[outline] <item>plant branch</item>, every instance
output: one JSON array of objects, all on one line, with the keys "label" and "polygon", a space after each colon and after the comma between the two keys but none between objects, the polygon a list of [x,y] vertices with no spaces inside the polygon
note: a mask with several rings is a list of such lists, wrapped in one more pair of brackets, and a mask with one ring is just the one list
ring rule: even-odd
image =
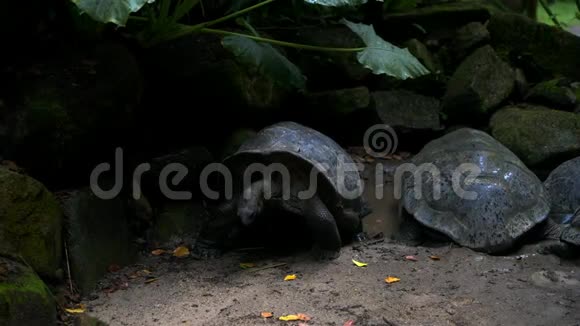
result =
[{"label": "plant branch", "polygon": [[178,38],[192,33],[201,30],[201,29],[215,25],[244,14],[251,11],[275,1],[276,0],[266,0],[254,5],[235,12],[231,14],[218,18],[214,20],[205,22],[190,26],[184,27],[182,29],[163,38],[166,41]]},{"label": "plant branch", "polygon": [[541,5],[550,18],[553,22],[558,28],[562,29],[562,27],[561,25],[554,14],[553,13],[544,0],[538,0]]},{"label": "plant branch", "polygon": [[294,43],[265,38],[246,34],[227,31],[216,29],[203,28],[199,31],[209,33],[225,35],[238,36],[244,37],[260,42],[264,42],[272,44],[286,47],[290,47],[299,49],[316,51],[337,52],[357,52],[362,51],[366,49],[365,47],[359,48],[338,48],[317,46]]}]

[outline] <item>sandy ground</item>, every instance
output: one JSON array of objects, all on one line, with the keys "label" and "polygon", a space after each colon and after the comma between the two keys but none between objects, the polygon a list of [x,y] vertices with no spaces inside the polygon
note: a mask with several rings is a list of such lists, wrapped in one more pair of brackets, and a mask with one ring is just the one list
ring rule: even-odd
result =
[{"label": "sandy ground", "polygon": [[[116,283],[115,292],[102,291],[85,303],[91,314],[113,325],[299,325],[299,321],[279,321],[278,316],[302,313],[312,318],[304,325],[343,325],[350,320],[358,325],[580,325],[580,261],[566,261],[550,255],[529,254],[495,257],[448,245],[437,247],[413,247],[384,242],[345,247],[340,258],[332,262],[316,262],[306,253],[286,257],[272,256],[262,253],[231,253],[219,259],[199,261],[189,257],[183,258],[156,256],[145,257],[141,264],[112,274],[108,285]],[[282,262],[286,265],[258,270],[240,268],[240,263],[253,262],[258,268]],[[401,281],[389,284],[384,281],[389,276],[397,277]],[[274,317],[265,319],[260,316],[261,312],[272,312]],[[292,281],[283,281],[287,274],[294,274],[298,277]],[[352,259],[369,264],[365,267],[355,266]],[[405,260],[406,255],[414,255],[418,261]],[[151,271],[147,277],[137,271]],[[429,259],[431,255],[439,256],[439,260]],[[158,278],[147,284],[147,278]]]},{"label": "sandy ground", "polygon": [[[290,314],[305,314],[312,318],[303,325],[345,325],[349,321],[354,325],[550,325],[566,326],[580,325],[580,260],[562,260],[556,256],[535,254],[537,248],[531,245],[510,256],[490,256],[449,244],[415,247],[387,241],[345,246],[339,259],[331,262],[315,262],[307,252],[284,256],[275,256],[262,251],[232,252],[219,259],[200,261],[191,257],[177,258],[170,255],[159,256],[147,255],[140,263],[112,274],[103,283],[103,288],[85,302],[89,313],[112,325],[299,325],[299,321],[279,321],[278,317]],[[387,177],[392,174],[392,165],[385,165],[386,183],[378,184],[385,189],[385,199],[372,199],[375,183],[367,182],[365,192],[374,212],[365,219],[365,231],[372,235],[383,234],[387,239],[397,232],[400,221],[392,186]],[[258,269],[242,269],[240,263],[254,263]],[[384,279],[390,276],[400,278],[398,282],[387,284]],[[364,179],[369,181],[374,170],[366,168]],[[260,312],[273,312],[273,318],[263,319]],[[294,281],[284,281],[285,275],[296,274]],[[353,260],[369,264],[365,267],[355,266]],[[415,256],[416,261],[404,259],[409,255]],[[438,261],[429,256],[438,256]]]}]

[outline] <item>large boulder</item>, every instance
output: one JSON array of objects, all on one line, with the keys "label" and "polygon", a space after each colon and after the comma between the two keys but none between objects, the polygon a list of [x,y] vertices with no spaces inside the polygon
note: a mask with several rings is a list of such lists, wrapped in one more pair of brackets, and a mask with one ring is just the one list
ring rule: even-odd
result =
[{"label": "large boulder", "polygon": [[28,176],[14,172],[4,167],[0,167],[0,254],[5,253],[21,255],[32,268],[39,274],[44,277],[52,278],[57,276],[56,272],[60,268],[62,245],[61,233],[62,223],[62,212],[56,199],[40,182]]},{"label": "large boulder", "polygon": [[0,256],[0,325],[5,326],[49,326],[57,324],[57,317],[56,302],[47,287],[34,271],[24,264],[6,257]]},{"label": "large boulder", "polygon": [[556,27],[534,21],[522,15],[505,13],[496,13],[491,18],[487,27],[491,36],[491,43],[497,51],[506,57],[518,58],[521,67],[525,69],[526,74],[533,82],[535,78],[542,79],[547,76],[560,75],[580,80],[580,67],[577,62],[580,57],[580,38],[571,33]]},{"label": "large boulder", "polygon": [[576,92],[570,82],[565,79],[561,78],[542,82],[534,86],[526,95],[526,101],[547,106],[552,108],[572,111],[580,101],[580,92]]},{"label": "large boulder", "polygon": [[490,124],[492,135],[516,154],[529,166],[552,166],[566,159],[580,155],[580,115],[574,113],[538,107],[518,107],[510,106],[497,111],[491,119]]},{"label": "large boulder", "polygon": [[68,239],[68,252],[72,278],[82,294],[86,295],[96,288],[97,282],[114,266],[122,267],[133,262],[136,257],[137,249],[133,240],[130,226],[131,222],[128,213],[127,201],[120,197],[109,199],[100,199],[92,190],[84,188],[77,190],[59,192],[59,197],[64,208],[67,223]]},{"label": "large boulder", "polygon": [[383,123],[387,124],[392,127],[398,127],[407,129],[424,130],[438,130],[441,128],[439,107],[440,109],[440,103],[438,99],[425,96],[404,90],[393,90],[391,91],[382,91],[374,92],[372,96],[374,107]]},{"label": "large boulder", "polygon": [[477,117],[481,118],[489,114],[501,104],[511,93],[514,87],[515,78],[515,74],[511,67],[499,57],[491,46],[487,45],[476,50],[461,63],[449,81],[447,91],[443,98],[442,109],[449,116],[450,120],[457,121],[472,121]]}]

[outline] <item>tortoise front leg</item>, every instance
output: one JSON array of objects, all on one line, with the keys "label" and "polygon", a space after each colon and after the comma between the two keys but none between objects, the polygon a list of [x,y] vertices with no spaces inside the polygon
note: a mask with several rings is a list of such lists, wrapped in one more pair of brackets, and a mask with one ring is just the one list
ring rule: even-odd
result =
[{"label": "tortoise front leg", "polygon": [[335,219],[324,203],[317,197],[314,197],[306,202],[305,205],[303,214],[309,229],[312,233],[315,244],[315,254],[319,260],[332,260],[339,257],[342,243],[337,225]]}]

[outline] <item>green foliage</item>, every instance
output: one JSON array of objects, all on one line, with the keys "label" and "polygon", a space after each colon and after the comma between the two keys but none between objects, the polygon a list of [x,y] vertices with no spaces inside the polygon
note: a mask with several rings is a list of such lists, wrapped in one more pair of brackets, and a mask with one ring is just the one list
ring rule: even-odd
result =
[{"label": "green foliage", "polygon": [[374,28],[368,25],[353,23],[345,19],[341,21],[360,37],[364,42],[367,47],[362,51],[357,54],[358,61],[366,67],[373,71],[374,74],[386,74],[401,79],[415,78],[429,73],[428,69],[423,66],[407,49],[398,48],[390,43],[385,41],[376,34]]},{"label": "green foliage", "polygon": [[241,63],[254,68],[260,73],[283,85],[301,89],[305,89],[306,80],[298,67],[297,67],[278,51],[269,44],[265,43],[259,43],[246,37],[234,35],[235,36],[227,36],[223,38],[222,43],[225,48],[232,52]]},{"label": "green foliage", "polygon": [[[373,26],[353,23],[344,19],[341,21],[364,41],[366,47],[350,49],[321,47],[313,45],[304,45],[263,38],[258,36],[254,28],[245,20],[238,20],[255,35],[239,34],[216,29],[208,29],[211,26],[243,15],[276,0],[263,0],[249,7],[241,8],[258,1],[254,0],[234,1],[226,16],[210,21],[191,26],[180,24],[180,20],[198,4],[201,0],[71,0],[82,10],[98,21],[124,26],[130,15],[138,11],[146,4],[145,9],[146,17],[135,17],[135,20],[147,24],[139,36],[143,44],[150,45],[170,40],[196,32],[216,33],[226,35],[222,42],[223,46],[234,54],[239,62],[269,77],[283,85],[298,89],[304,89],[306,79],[297,67],[270,44],[316,51],[328,51],[357,52],[358,62],[376,74],[385,74],[401,79],[415,78],[430,73],[407,49],[399,48],[379,37],[375,32]],[[292,0],[296,3],[323,8],[354,7],[365,4],[368,0]],[[384,5],[395,11],[406,10],[415,7],[418,0],[387,0]]]},{"label": "green foliage", "polygon": [[82,12],[87,14],[95,20],[105,23],[113,23],[120,26],[125,26],[130,14],[138,11],[147,3],[151,3],[156,0],[71,0]]}]

